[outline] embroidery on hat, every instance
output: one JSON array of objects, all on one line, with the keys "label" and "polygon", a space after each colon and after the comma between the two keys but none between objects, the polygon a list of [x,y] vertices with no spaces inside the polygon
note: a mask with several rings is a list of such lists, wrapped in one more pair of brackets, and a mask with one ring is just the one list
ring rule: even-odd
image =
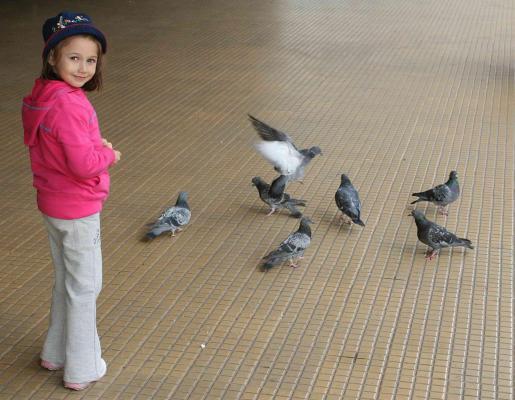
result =
[{"label": "embroidery on hat", "polygon": [[80,23],[90,23],[89,19],[83,16],[79,15],[72,19],[64,18],[62,17],[64,16],[60,16],[59,20],[56,25],[56,26],[52,27],[52,30],[54,33],[62,29],[66,28],[69,24]]}]

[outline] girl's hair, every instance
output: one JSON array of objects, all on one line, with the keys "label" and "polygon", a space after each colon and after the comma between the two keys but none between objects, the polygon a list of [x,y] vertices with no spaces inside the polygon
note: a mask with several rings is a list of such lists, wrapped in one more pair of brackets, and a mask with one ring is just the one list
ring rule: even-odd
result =
[{"label": "girl's hair", "polygon": [[97,46],[97,60],[95,74],[91,79],[82,86],[82,90],[89,91],[100,90],[102,86],[102,51],[101,44],[92,35],[75,35],[61,41],[50,51],[45,59],[43,59],[43,65],[40,78],[48,80],[62,80],[57,74],[54,68],[49,61],[52,56],[56,62],[57,62],[61,56],[60,51],[63,46],[72,38],[76,36],[80,36],[89,38],[95,42]]}]

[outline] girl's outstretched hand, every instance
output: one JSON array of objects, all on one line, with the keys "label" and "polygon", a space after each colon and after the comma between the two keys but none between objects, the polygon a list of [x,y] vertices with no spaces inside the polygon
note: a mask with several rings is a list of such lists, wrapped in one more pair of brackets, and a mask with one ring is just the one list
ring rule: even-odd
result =
[{"label": "girl's outstretched hand", "polygon": [[108,149],[112,149],[115,155],[115,157],[114,164],[115,164],[120,160],[121,156],[121,152],[118,151],[114,149],[112,143],[107,140],[108,139],[102,138],[102,142],[104,146],[110,148]]},{"label": "girl's outstretched hand", "polygon": [[113,149],[115,156],[114,164],[115,164],[120,160],[121,156],[121,152]]},{"label": "girl's outstretched hand", "polygon": [[105,147],[107,147],[111,149],[113,148],[112,143],[110,143],[107,139],[103,138],[102,137],[102,142]]}]

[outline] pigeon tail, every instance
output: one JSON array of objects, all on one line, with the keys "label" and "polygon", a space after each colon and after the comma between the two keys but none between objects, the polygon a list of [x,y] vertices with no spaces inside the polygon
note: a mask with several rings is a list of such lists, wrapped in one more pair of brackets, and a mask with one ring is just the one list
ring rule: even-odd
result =
[{"label": "pigeon tail", "polygon": [[466,247],[470,249],[474,249],[474,248],[471,241],[469,239],[463,238],[459,238],[459,242],[465,247]]},{"label": "pigeon tail", "polygon": [[363,227],[365,227],[365,225],[363,221],[359,218],[355,219],[353,219],[353,221],[354,223]]},{"label": "pigeon tail", "polygon": [[296,206],[301,206],[305,207],[306,205],[306,201],[302,199],[298,199],[290,198],[288,202],[289,203]]},{"label": "pigeon tail", "polygon": [[273,268],[274,266],[274,264],[269,262],[262,264],[262,269],[265,271],[267,271]]},{"label": "pigeon tail", "polygon": [[154,231],[149,231],[151,232],[146,233],[145,237],[147,240],[151,240],[157,237],[158,235],[153,232]]},{"label": "pigeon tail", "polygon": [[289,202],[285,204],[285,206],[290,212],[293,217],[298,218],[302,217],[302,212],[296,208],[294,204],[291,202]]},{"label": "pigeon tail", "polygon": [[412,196],[420,197],[411,203],[412,204],[423,201],[430,201],[430,197],[429,197],[427,192],[420,192],[416,193],[412,193]]}]

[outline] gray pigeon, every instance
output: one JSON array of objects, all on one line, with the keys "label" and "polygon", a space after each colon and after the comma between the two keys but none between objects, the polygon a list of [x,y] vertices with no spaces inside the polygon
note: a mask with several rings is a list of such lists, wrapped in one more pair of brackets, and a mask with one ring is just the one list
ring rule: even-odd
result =
[{"label": "gray pigeon", "polygon": [[426,253],[426,259],[432,260],[441,248],[462,246],[473,250],[473,247],[471,241],[465,238],[459,238],[454,234],[450,232],[443,227],[427,219],[423,213],[419,210],[414,210],[409,214],[414,217],[417,227],[417,235],[419,240],[423,243],[429,246],[429,248]]},{"label": "gray pigeon", "polygon": [[287,176],[289,181],[293,181],[297,180],[301,181],[304,177],[304,169],[309,162],[317,155],[322,153],[320,148],[316,146],[306,149],[298,150],[294,144],[290,136],[273,128],[265,123],[250,115],[247,115],[262,140],[261,142],[255,144],[256,150],[268,161],[273,165],[275,170],[281,174]]},{"label": "gray pigeon", "polygon": [[290,195],[284,192],[288,179],[285,175],[281,175],[273,181],[271,185],[268,185],[264,180],[259,177],[255,177],[252,179],[252,183],[258,190],[261,200],[270,206],[270,211],[267,215],[273,214],[276,210],[285,208],[289,210],[292,215],[296,218],[300,218],[303,214],[295,206],[307,206],[304,200],[291,198]]},{"label": "gray pigeon", "polygon": [[458,199],[460,192],[459,184],[456,171],[451,171],[447,182],[443,184],[438,185],[435,187],[426,191],[411,194],[420,198],[410,203],[413,204],[423,201],[427,201],[436,205],[440,214],[444,215],[448,215],[447,206]]},{"label": "gray pigeon", "polygon": [[301,217],[300,225],[297,231],[289,235],[287,239],[282,242],[277,249],[271,252],[263,258],[264,261],[262,266],[265,271],[270,269],[274,266],[278,265],[286,261],[289,261],[291,267],[295,268],[299,265],[293,261],[298,260],[302,258],[305,250],[309,246],[311,239],[311,229],[309,225],[312,221],[306,217]]},{"label": "gray pigeon", "polygon": [[150,230],[146,235],[149,240],[153,239],[165,232],[171,232],[174,237],[176,231],[180,232],[182,227],[183,227],[189,223],[191,216],[191,212],[187,202],[188,196],[188,192],[180,192],[175,205],[166,209],[152,226]]},{"label": "gray pigeon", "polygon": [[361,208],[361,204],[357,190],[355,189],[350,180],[345,174],[341,174],[341,183],[335,194],[336,205],[342,213],[340,217],[345,223],[349,224],[354,223],[364,227],[365,225],[360,218]]}]

